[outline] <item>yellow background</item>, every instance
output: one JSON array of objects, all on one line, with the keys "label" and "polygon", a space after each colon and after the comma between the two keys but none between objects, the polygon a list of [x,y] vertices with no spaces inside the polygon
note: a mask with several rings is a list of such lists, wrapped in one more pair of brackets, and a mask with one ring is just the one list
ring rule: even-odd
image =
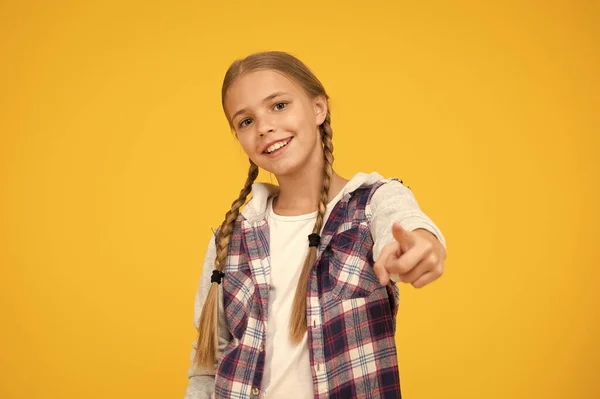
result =
[{"label": "yellow background", "polygon": [[599,39],[600,8],[597,1],[527,2],[325,2],[225,1],[221,2],[3,1],[0,5],[0,318],[0,398],[183,398],[192,340],[193,300],[208,239],[244,183],[247,161],[228,128],[220,107],[220,87],[225,70],[234,59],[259,50],[277,49],[292,52],[308,64],[330,93],[337,171],[346,177],[365,170],[402,178],[447,237],[449,254],[443,279],[419,291],[403,285],[397,337],[403,392],[407,399],[454,398],[600,398],[599,255],[600,48]]}]

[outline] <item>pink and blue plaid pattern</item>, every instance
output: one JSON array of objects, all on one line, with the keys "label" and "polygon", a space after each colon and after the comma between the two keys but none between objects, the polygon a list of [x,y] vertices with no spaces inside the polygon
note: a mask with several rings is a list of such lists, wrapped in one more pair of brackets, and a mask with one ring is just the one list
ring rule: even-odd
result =
[{"label": "pink and blue plaid pattern", "polygon": [[[396,285],[381,286],[373,271],[372,240],[369,224],[370,215],[365,211],[375,190],[386,181],[381,181],[369,187],[362,187],[345,196],[336,204],[323,229],[316,263],[310,278],[307,299],[308,343],[310,354],[315,399],[381,398],[400,399],[401,394],[394,337],[396,316],[399,300],[399,291]],[[215,378],[215,398],[253,399],[261,394],[265,360],[264,347],[268,309],[270,263],[269,250],[269,230],[266,220],[251,223],[240,215],[233,232],[223,280],[223,296],[226,319],[233,338],[222,354]]]}]

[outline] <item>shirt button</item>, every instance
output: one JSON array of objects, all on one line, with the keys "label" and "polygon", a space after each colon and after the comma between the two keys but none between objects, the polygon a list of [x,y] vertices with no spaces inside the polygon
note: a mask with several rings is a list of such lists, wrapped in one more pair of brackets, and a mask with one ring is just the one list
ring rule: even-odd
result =
[{"label": "shirt button", "polygon": [[264,352],[264,345],[262,344],[261,343],[258,349],[259,349],[259,352]]},{"label": "shirt button", "polygon": [[252,390],[252,395],[257,396],[258,396],[260,391],[259,390],[257,387],[254,387]]}]

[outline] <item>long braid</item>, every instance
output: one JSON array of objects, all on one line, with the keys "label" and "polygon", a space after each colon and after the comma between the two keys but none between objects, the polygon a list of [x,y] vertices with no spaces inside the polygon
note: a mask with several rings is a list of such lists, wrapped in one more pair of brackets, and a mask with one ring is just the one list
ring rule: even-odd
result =
[{"label": "long braid", "polygon": [[[312,268],[316,260],[317,254],[317,247],[309,247],[309,251],[304,263],[294,298],[290,324],[290,338],[292,342],[299,343],[307,330],[307,300],[308,282]],[[333,155],[332,130],[330,124],[330,114],[328,110],[325,120],[320,126],[320,130],[323,147],[324,160],[323,179],[323,183],[319,202],[317,218],[313,229],[313,233],[319,234],[323,225],[328,202],[329,192],[333,170],[332,165],[334,160]]]},{"label": "long braid", "polygon": [[[212,282],[203,307],[199,322],[199,334],[197,342],[197,349],[195,359],[197,365],[210,368],[214,367],[215,357],[218,344],[218,283]],[[239,209],[245,204],[247,197],[251,193],[252,186],[258,175],[259,171],[258,166],[251,161],[247,179],[243,188],[240,192],[239,196],[232,204],[231,209],[227,212],[224,220],[219,230],[216,242],[216,255],[214,268],[222,272],[224,268],[228,252],[232,232],[239,213]]]}]

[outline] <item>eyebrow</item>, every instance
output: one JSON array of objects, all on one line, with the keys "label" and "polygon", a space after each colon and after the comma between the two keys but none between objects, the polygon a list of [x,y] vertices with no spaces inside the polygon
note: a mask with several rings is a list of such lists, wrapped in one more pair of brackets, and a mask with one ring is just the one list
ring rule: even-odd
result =
[{"label": "eyebrow", "polygon": [[[284,95],[291,94],[289,93],[279,91],[281,92],[276,92],[266,97],[262,100],[262,103],[265,103],[277,97]],[[231,120],[233,121],[238,115],[243,113],[247,111],[247,110],[248,109],[244,108],[235,113],[232,117]]]}]

